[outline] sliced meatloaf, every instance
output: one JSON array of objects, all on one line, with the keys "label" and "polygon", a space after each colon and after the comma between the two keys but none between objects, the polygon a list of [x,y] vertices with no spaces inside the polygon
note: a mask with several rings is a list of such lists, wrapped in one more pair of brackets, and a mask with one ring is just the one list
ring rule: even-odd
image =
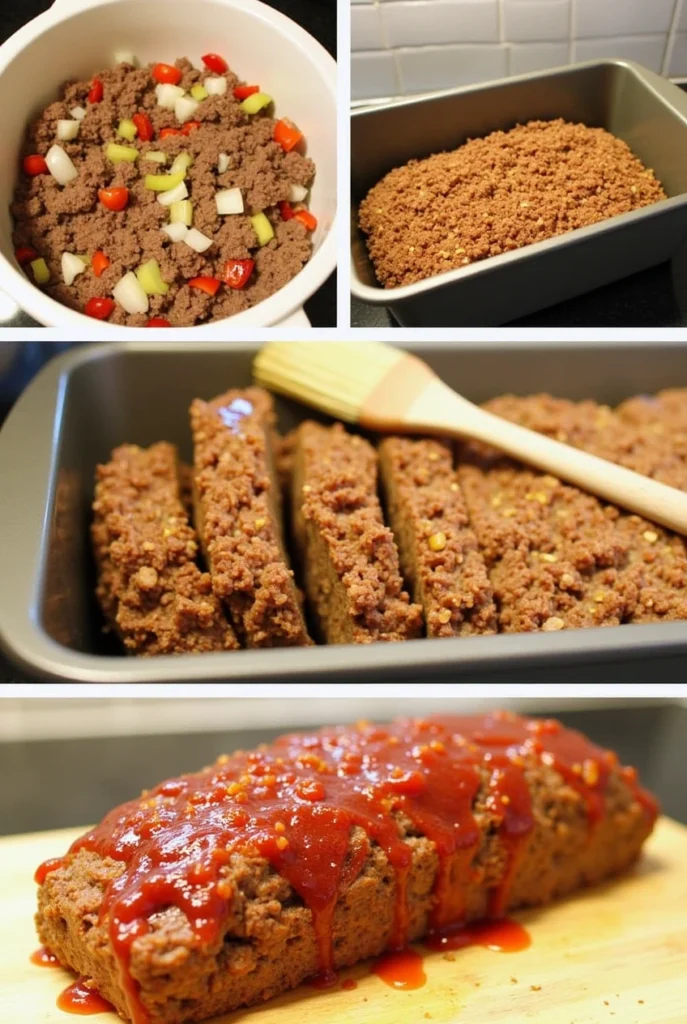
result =
[{"label": "sliced meatloaf", "polygon": [[468,524],[468,517],[453,467],[452,448],[446,443],[438,440],[391,437],[383,440],[378,448],[380,473],[385,499],[387,517],[398,547],[402,572],[412,589],[412,597],[423,607],[427,636],[432,637],[466,636],[493,633],[496,629],[496,616],[491,587],[474,533]]},{"label": "sliced meatloaf", "polygon": [[275,418],[271,395],[257,387],[243,390],[231,390],[209,402],[194,400],[190,411],[194,448],[194,501],[195,521],[210,570],[214,593],[226,604],[238,634],[248,647],[307,646],[310,642],[302,612],[301,601],[282,538],[280,485],[273,465],[271,439]]},{"label": "sliced meatloaf", "polygon": [[146,449],[128,444],[115,449],[110,462],[97,468],[92,537],[98,572],[97,595],[107,621],[119,635],[129,653],[150,655],[236,649],[239,644],[212,590],[210,577],[197,567],[198,543],[181,498],[179,470],[176,448],[162,441]]},{"label": "sliced meatloaf", "polygon": [[391,530],[385,525],[377,490],[377,457],[374,449],[364,438],[348,433],[340,423],[327,428],[310,420],[298,426],[288,446],[292,468],[292,526],[302,568],[305,590],[321,638],[328,643],[370,643],[376,641],[400,641],[419,636],[422,625],[422,611],[419,605],[411,604],[400,574],[398,553]]},{"label": "sliced meatloaf", "polygon": [[167,782],[113,811],[63,857],[39,867],[38,933],[62,964],[89,977],[123,1017],[139,1024],[187,1024],[276,996],[315,974],[331,977],[333,971],[446,927],[521,907],[536,906],[623,871],[634,862],[656,819],[657,805],[637,784],[635,771],[620,766],[616,757],[552,720],[527,720],[499,713],[475,718],[444,717],[330,729],[312,735],[284,737],[271,747],[225,757],[202,772]]}]

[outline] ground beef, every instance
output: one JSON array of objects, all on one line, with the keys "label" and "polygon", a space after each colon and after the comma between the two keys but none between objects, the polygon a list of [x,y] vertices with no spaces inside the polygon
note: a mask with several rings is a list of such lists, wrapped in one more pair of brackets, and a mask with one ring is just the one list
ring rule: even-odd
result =
[{"label": "ground beef", "polygon": [[109,463],[98,467],[92,538],[99,574],[97,594],[106,619],[119,635],[128,653],[151,655],[237,649],[238,643],[231,627],[225,619],[218,599],[213,594],[209,575],[197,567],[198,542],[183,505],[176,451],[173,446],[162,442],[145,449],[130,444],[116,448]]},{"label": "ground beef", "polygon": [[270,436],[274,427],[275,415],[271,395],[257,387],[226,392],[210,402],[195,400],[190,410],[194,449],[194,502],[195,520],[210,570],[214,592],[227,606],[240,636],[248,647],[300,646],[310,644],[301,606],[301,596],[295,584],[282,536],[280,485],[273,464]]},{"label": "ground beef", "polygon": [[468,517],[454,470],[451,445],[438,440],[392,437],[383,440],[379,447],[380,474],[386,499],[386,513],[398,546],[401,568],[406,579],[410,582],[414,599],[423,607],[427,636],[432,637],[466,636],[496,632],[496,620],[492,591],[474,533],[468,524]]},{"label": "ground beef", "polygon": [[359,219],[378,281],[386,288],[399,287],[644,207],[667,197],[652,171],[645,168],[624,142],[600,128],[592,128],[559,120],[535,121],[469,141],[455,151],[439,153],[392,170],[372,188],[360,206]]},{"label": "ground beef", "polygon": [[371,444],[360,436],[347,433],[341,424],[325,427],[307,420],[295,432],[293,445],[292,518],[296,548],[300,559],[306,594],[321,637],[328,643],[364,643],[407,640],[421,634],[422,608],[409,602],[400,573],[398,553],[391,530],[385,525],[377,491],[377,456]]},{"label": "ground beef", "polygon": [[[550,720],[527,720],[496,713],[472,719],[434,718],[384,726],[367,723],[278,740],[272,747],[222,758],[203,772],[168,782],[115,811],[49,870],[38,890],[38,936],[66,966],[90,978],[124,1018],[149,1019],[159,1024],[190,1024],[268,999],[295,987],[321,969],[323,944],[337,970],[385,951],[395,934],[400,877],[375,830],[383,820],[408,858],[402,941],[417,940],[427,933],[438,905],[445,925],[542,904],[622,872],[634,863],[656,819],[656,803],[637,784],[634,770],[620,766],[617,758]],[[151,888],[139,902],[133,939],[123,967],[116,958],[108,900],[115,880],[124,892],[136,868],[137,844],[130,839],[143,833],[144,843],[154,822],[166,851],[165,872],[175,871],[178,881],[157,893]],[[374,787],[400,777],[392,765],[421,762],[432,814],[421,803],[380,798]],[[289,795],[309,772],[318,785],[319,815],[332,815],[325,867],[316,865],[323,826],[312,806]],[[303,856],[316,872],[294,870],[304,886],[291,885],[294,867],[273,848],[266,856],[254,844],[280,835],[287,847],[302,830]],[[324,935],[314,928],[319,883],[330,867],[337,871]],[[184,897],[216,889],[222,898],[208,921],[182,909]],[[345,809],[366,784],[371,788],[370,826],[351,823]],[[462,841],[454,852],[442,851],[428,836],[438,817],[447,834],[458,828]],[[495,744],[515,728],[524,742]],[[104,852],[124,833],[117,860]],[[446,763],[462,783],[446,785]],[[474,766],[463,772],[466,751],[474,751]],[[503,788],[517,794],[516,806],[502,797]],[[265,822],[262,838],[250,814]],[[279,777],[271,784],[265,771]]]},{"label": "ground beef", "polygon": [[[158,137],[162,128],[180,128],[174,112],[158,106],[150,70],[121,64],[96,76],[104,83],[104,100],[88,104],[89,82],[67,83],[61,101],[51,104],[29,128],[22,153],[45,155],[56,140],[56,120],[71,118],[70,109],[78,105],[88,110],[75,141],[61,143],[79,170],[79,177],[62,188],[49,173],[33,177],[22,174],[12,203],[15,247],[30,246],[45,259],[52,275],[45,292],[66,306],[81,312],[91,297],[109,296],[122,275],[155,258],[170,289],[165,296],[151,296],[149,313],[130,315],[118,304],[108,320],[128,326],[144,326],[151,317],[165,317],[175,326],[190,326],[228,317],[262,301],[292,279],[310,258],[312,247],[309,234],[298,218],[283,222],[276,204],[289,198],[290,184],[311,186],[316,171],[313,162],[294,150],[287,154],[273,139],[275,120],[264,112],[252,116],[245,114],[231,92],[240,80],[230,71],[226,73],[227,94],[204,99],[193,116],[202,125],[188,136]],[[164,173],[182,151],[194,157],[186,181],[194,207],[193,226],[214,240],[214,245],[201,256],[183,242],[173,243],[161,230],[169,221],[169,210],[157,202],[157,193],[145,188],[144,175]],[[227,260],[254,258],[256,270],[240,291],[222,286],[214,298],[185,283],[193,277],[208,276],[224,280]],[[103,250],[111,264],[98,278],[90,265],[69,287],[62,281],[61,258],[64,251],[91,256]],[[147,152],[160,150],[169,156],[166,168],[141,156],[137,162],[114,165],[105,157],[104,146],[113,141]],[[152,142],[130,141],[115,136],[118,123],[142,111],[149,116],[156,132]],[[214,198],[218,190],[236,187],[242,190],[245,214],[219,217]],[[129,188],[129,206],[119,213],[108,210],[98,201],[98,189],[121,185]],[[249,216],[264,211],[273,225],[276,237],[260,249]],[[211,73],[194,69],[186,58],[175,61],[184,74],[180,85],[187,89]],[[221,175],[217,167],[219,153],[230,155],[230,168]]]},{"label": "ground beef", "polygon": [[[687,619],[687,545],[683,537],[560,482],[557,478],[524,468],[479,444],[465,445],[459,460],[458,474],[470,516],[494,589],[501,631],[555,630],[585,626]],[[574,403],[544,395],[521,398],[507,396],[488,402],[487,410],[675,487],[687,490],[687,391],[672,390],[651,398],[631,399],[614,412],[608,407],[589,402]]]}]

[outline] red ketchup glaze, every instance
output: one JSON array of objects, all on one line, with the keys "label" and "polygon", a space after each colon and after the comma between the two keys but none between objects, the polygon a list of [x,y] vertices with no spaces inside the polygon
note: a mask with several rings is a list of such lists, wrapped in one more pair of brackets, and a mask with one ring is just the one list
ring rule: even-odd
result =
[{"label": "red ketchup glaze", "polygon": [[92,988],[85,979],[79,979],[67,988],[58,996],[57,1003],[58,1008],[69,1013],[80,1015],[90,1015],[108,1012],[115,1010],[110,1003],[100,996],[96,989]]},{"label": "red ketchup glaze", "polygon": [[33,965],[44,967],[59,967],[60,965],[58,959],[47,947],[43,946],[30,955],[30,961]]},{"label": "red ketchup glaze", "polygon": [[52,858],[42,863],[36,870],[34,876],[35,882],[39,885],[43,884],[49,873],[58,869],[66,863],[66,858]]},{"label": "red ketchup glaze", "polygon": [[412,949],[407,949],[391,953],[378,960],[372,967],[372,972],[388,985],[393,988],[405,990],[422,988],[427,981],[423,966],[423,957]]},{"label": "red ketchup glaze", "polygon": [[341,989],[348,991],[353,990],[357,988],[357,983],[353,978],[349,978],[344,980],[341,984]]},{"label": "red ketchup glaze", "polygon": [[460,949],[472,945],[479,945],[491,950],[501,952],[518,952],[531,946],[531,937],[524,927],[506,917],[502,919],[478,921],[440,933],[435,933],[424,940],[424,944],[432,951],[447,951]]},{"label": "red ketchup glaze", "polygon": [[[374,840],[385,852],[396,876],[396,900],[389,952],[404,950],[408,942],[407,884],[412,852],[401,836],[395,813],[400,811],[434,844],[439,856],[431,930],[442,931],[464,919],[463,887],[472,881],[472,863],[481,835],[471,805],[484,778],[489,812],[509,854],[505,877],[493,895],[489,915],[501,915],[507,907],[510,884],[534,824],[524,765],[542,763],[555,769],[585,800],[591,829],[603,813],[605,784],[615,757],[558,723],[497,713],[473,718],[447,717],[399,721],[384,727],[367,724],[327,729],[315,734],[283,736],[271,747],[225,757],[205,770],[163,784],[111,812],[100,825],[75,842],[70,851],[91,850],[127,865],[104,893],[101,913],[108,926],[129,1013],[135,1024],[149,1022],[128,967],[134,939],[147,933],[150,915],[172,905],[186,914],[200,947],[220,940],[232,898],[232,886],[223,871],[233,853],[249,850],[262,856],[286,879],[311,912],[318,945],[320,984],[335,981],[332,944],[332,920],[338,892],[355,879]],[[649,814],[656,814],[655,805],[628,774],[627,779]],[[357,827],[365,833],[347,860],[351,830]]]}]

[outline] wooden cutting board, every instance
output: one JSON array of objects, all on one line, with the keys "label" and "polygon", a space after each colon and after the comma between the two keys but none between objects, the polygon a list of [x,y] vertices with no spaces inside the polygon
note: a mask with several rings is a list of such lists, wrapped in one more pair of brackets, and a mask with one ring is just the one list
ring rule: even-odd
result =
[{"label": "wooden cutting board", "polygon": [[[260,1007],[216,1019],[213,1024],[394,1024],[573,1024],[687,1024],[687,828],[664,818],[646,847],[646,853],[631,875],[541,910],[517,915],[531,934],[532,947],[517,953],[500,953],[473,946],[451,954],[428,953],[424,961],[427,983],[415,991],[396,991],[362,965],[342,975],[357,980],[355,989],[320,992],[306,986]],[[61,855],[83,829],[4,838],[0,842],[0,1020],[12,1024],[69,1024],[71,1018],[56,1008],[56,996],[73,979],[60,969],[33,967],[28,958],[37,946],[33,923],[36,890],[32,878],[35,867],[46,858]],[[113,1024],[120,1019],[114,1013],[90,1016],[94,1024]]]}]

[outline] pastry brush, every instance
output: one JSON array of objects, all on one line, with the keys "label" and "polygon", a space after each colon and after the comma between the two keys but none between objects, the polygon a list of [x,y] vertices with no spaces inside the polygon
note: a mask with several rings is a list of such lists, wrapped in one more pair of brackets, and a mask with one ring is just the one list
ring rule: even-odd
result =
[{"label": "pastry brush", "polygon": [[508,421],[479,408],[444,384],[423,360],[394,346],[372,342],[273,342],[266,345],[254,360],[254,373],[258,383],[322,411],[335,418],[378,432],[441,435],[487,443],[512,457],[673,530],[687,535],[687,493]]}]

